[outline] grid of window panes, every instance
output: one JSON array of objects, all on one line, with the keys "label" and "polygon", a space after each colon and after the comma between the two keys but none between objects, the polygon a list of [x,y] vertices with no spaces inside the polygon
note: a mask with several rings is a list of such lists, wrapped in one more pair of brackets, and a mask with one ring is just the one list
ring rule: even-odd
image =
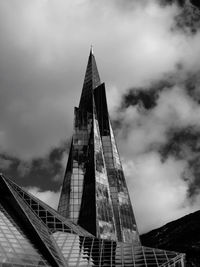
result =
[{"label": "grid of window panes", "polygon": [[75,222],[77,222],[79,215],[82,198],[83,190],[83,186],[85,171],[85,163],[87,162],[88,150],[88,144],[91,133],[92,127],[92,114],[86,112],[79,109],[76,109],[75,119],[75,123],[73,139],[73,155],[72,157],[73,171],[70,188],[71,188],[70,199],[70,218]]},{"label": "grid of window panes", "polygon": [[28,267],[29,266],[50,266],[40,253],[36,247],[30,241],[24,233],[21,228],[19,228],[17,224],[3,207],[0,203],[0,266],[4,266],[6,267],[13,266],[17,267],[18,266],[24,266]]},{"label": "grid of window panes", "polygon": [[65,174],[63,186],[60,199],[58,211],[64,216],[76,223],[78,220],[80,209],[82,197],[83,189],[83,185],[85,170],[85,164],[87,160],[88,144],[92,126],[92,114],[77,108],[75,108],[75,115],[74,128],[73,141],[70,155],[68,159],[69,164],[67,166],[66,174]]},{"label": "grid of window panes", "polygon": [[184,255],[166,251],[155,249],[148,248],[140,246],[135,246],[129,243],[123,243],[94,238],[84,237],[66,233],[57,232],[53,234],[53,235],[67,262],[71,266],[80,266],[85,267],[94,266],[125,267],[148,267],[146,266],[154,267],[163,266],[184,267]]},{"label": "grid of window panes", "polygon": [[70,187],[72,172],[72,159],[73,141],[73,137],[72,139],[67,164],[62,186],[61,193],[58,205],[58,211],[63,217],[68,218],[69,218],[69,212],[70,196],[70,192],[71,188]]},{"label": "grid of window panes", "polygon": [[18,195],[18,196],[22,198],[23,200],[31,209],[46,226],[52,231],[61,230],[59,231],[74,233],[84,235],[91,235],[87,231],[76,224],[68,220],[62,216],[58,214],[55,210],[44,203],[42,201],[31,195],[27,192],[11,181],[7,179],[5,180],[8,182]]}]

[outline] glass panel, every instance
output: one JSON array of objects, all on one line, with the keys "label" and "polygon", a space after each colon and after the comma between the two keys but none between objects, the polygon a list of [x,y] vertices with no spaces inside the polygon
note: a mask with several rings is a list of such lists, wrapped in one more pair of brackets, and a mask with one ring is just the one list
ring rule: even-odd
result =
[{"label": "glass panel", "polygon": [[6,211],[0,203],[0,219],[1,223],[0,232],[2,237],[3,237],[0,243],[0,263],[6,263],[14,263],[19,266],[26,266],[27,263],[32,264],[32,266],[38,266],[38,264],[45,266],[50,266],[40,253],[36,247],[30,241],[27,237],[22,230],[10,216]]},{"label": "glass panel", "polygon": [[[71,266],[94,266],[125,267],[129,266],[131,267],[135,266],[136,267],[149,266],[156,267],[161,266],[171,267],[169,266],[177,267],[181,266],[184,267],[183,264],[184,255],[179,254],[171,252],[166,252],[166,251],[142,247],[143,246],[136,246],[132,244],[118,242],[94,238],[89,237],[77,236],[67,233],[56,232],[53,235],[67,262]],[[62,240],[62,243],[59,241]]]}]

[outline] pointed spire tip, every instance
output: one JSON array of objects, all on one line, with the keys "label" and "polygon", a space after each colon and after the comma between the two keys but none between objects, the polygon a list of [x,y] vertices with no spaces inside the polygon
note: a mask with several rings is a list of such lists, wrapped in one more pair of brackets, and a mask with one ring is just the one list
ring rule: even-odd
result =
[{"label": "pointed spire tip", "polygon": [[93,56],[94,55],[93,52],[93,45],[92,44],[90,48],[90,52]]}]

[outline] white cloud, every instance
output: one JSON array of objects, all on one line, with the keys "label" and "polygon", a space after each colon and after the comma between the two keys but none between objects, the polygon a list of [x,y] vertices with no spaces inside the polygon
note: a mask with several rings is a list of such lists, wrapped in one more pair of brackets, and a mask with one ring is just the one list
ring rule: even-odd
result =
[{"label": "white cloud", "polygon": [[29,191],[28,192],[32,194],[36,197],[38,198],[49,205],[50,206],[55,209],[57,209],[60,193],[60,191],[56,192],[48,190],[46,191],[42,191],[40,188],[36,187],[30,187],[26,189]]},{"label": "white cloud", "polygon": [[124,169],[131,194],[131,198],[135,212],[137,222],[139,227],[140,233],[143,233],[154,228],[159,227],[168,222],[184,215],[198,209],[197,203],[200,204],[199,200],[191,204],[187,197],[188,182],[182,179],[183,173],[188,164],[183,160],[177,160],[173,158],[169,158],[166,162],[162,163],[159,154],[152,152],[147,154],[142,155],[133,161],[124,162]]},{"label": "white cloud", "polygon": [[163,92],[160,96],[157,107],[153,111],[157,121],[162,121],[166,126],[167,127],[172,127],[172,126],[176,127],[193,126],[193,125],[200,126],[199,115],[200,117],[200,107],[196,101],[195,101],[185,92],[184,87],[175,87],[170,90]]}]

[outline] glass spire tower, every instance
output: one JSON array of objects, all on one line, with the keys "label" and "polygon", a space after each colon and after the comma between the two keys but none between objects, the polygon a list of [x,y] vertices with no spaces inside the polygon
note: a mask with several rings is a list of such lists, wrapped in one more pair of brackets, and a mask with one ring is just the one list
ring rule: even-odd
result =
[{"label": "glass spire tower", "polygon": [[106,100],[105,87],[100,80],[94,56],[91,50],[90,53],[79,107],[75,109],[74,131],[59,204],[58,212],[28,192],[0,173],[0,267],[116,267],[185,267],[185,254],[141,246],[131,204],[116,144],[109,118]]},{"label": "glass spire tower", "polygon": [[104,83],[101,82],[93,52],[91,49],[89,56],[80,100],[79,107],[75,109],[74,129],[68,161],[59,203],[58,210],[60,214],[78,224],[95,236],[99,238],[104,238],[118,241],[139,243],[139,236],[133,211],[125,179],[117,147],[108,112],[105,87]]}]

